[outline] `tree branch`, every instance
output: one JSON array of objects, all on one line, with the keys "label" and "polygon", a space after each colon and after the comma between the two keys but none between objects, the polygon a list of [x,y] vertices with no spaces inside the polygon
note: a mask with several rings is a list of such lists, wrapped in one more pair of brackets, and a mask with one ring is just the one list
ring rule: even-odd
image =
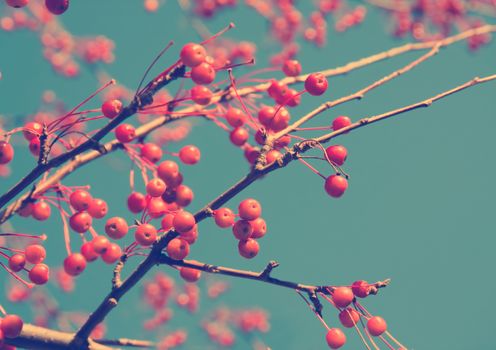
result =
[{"label": "tree branch", "polygon": [[[13,339],[5,339],[6,343],[12,345],[25,349],[48,350],[67,350],[74,336],[74,333],[68,333],[40,327],[29,324],[24,324],[20,336]],[[89,339],[85,347],[80,347],[81,350],[110,350],[115,349]]]},{"label": "tree branch", "polygon": [[[103,152],[91,149],[96,141],[94,137],[73,150],[79,149],[78,154],[87,151],[77,158],[75,153],[68,152],[52,160],[46,164],[40,164],[35,168],[8,192],[0,198],[0,209],[2,207],[33,182],[42,174],[52,168],[56,167],[73,158],[69,163],[44,181],[38,184],[36,189],[30,193],[26,193],[6,208],[0,212],[0,224],[5,222],[21,208],[32,197],[41,193],[67,176],[76,169],[96,159],[106,155],[122,147],[122,144],[115,139],[106,143],[102,148]],[[412,51],[430,49],[437,45],[444,47],[466,39],[473,36],[496,31],[496,25],[487,25],[469,30],[441,40],[419,43],[410,43],[351,62],[343,66],[321,71],[325,76],[329,77],[343,75],[374,63]],[[144,124],[136,130],[137,138],[143,137],[160,127],[168,123],[183,118],[180,115],[176,116],[164,115]],[[238,89],[239,96],[243,96],[267,90],[271,82]],[[223,101],[228,101],[235,97],[233,90],[229,90],[217,92],[210,103],[214,104]],[[281,80],[282,83],[289,85],[304,81],[309,74],[305,74],[297,77],[288,77]],[[180,111],[182,113],[191,113],[199,111],[198,106],[193,106]],[[135,109],[130,106],[138,102],[134,101],[127,109]],[[112,124],[112,126],[106,133],[118,124]],[[126,108],[121,114],[126,113]],[[123,120],[132,114],[125,116]]]},{"label": "tree branch", "polygon": [[[84,152],[93,149],[96,142],[100,141],[118,125],[129,117],[135,114],[141,108],[149,104],[153,101],[152,96],[162,87],[184,75],[185,69],[185,65],[179,64],[171,70],[171,72],[167,75],[167,79],[163,81],[154,88],[149,90],[145,96],[140,96],[132,101],[128,106],[124,107],[120,114],[108,122],[104,127],[99,130],[89,139],[80,145],[71,150],[48,161],[41,162],[29,173],[15,185],[0,197],[0,210],[11,200],[32,183],[45,172],[53,168],[57,167],[74,158]],[[41,154],[45,150],[40,150]]]},{"label": "tree branch", "polygon": [[[213,210],[219,208],[251,184],[263,176],[275,170],[282,168],[288,164],[300,154],[312,148],[318,142],[325,142],[337,136],[380,120],[424,106],[427,106],[442,98],[472,86],[490,81],[496,79],[496,75],[483,78],[476,78],[460,86],[437,95],[431,98],[414,105],[409,106],[375,117],[369,118],[373,121],[366,122],[360,121],[338,131],[314,140],[296,144],[293,148],[277,161],[259,170],[254,169],[247,175],[196,213],[195,217],[197,224],[213,214]],[[174,231],[170,231],[165,234],[154,244],[150,253],[145,259],[118,288],[114,288],[98,307],[90,316],[86,322],[78,332],[75,337],[73,345],[75,349],[79,349],[79,346],[85,342],[91,332],[106,316],[117,304],[121,297],[145,276],[148,271],[156,264],[160,263],[163,258],[162,251],[172,239],[179,235]],[[254,279],[255,275],[245,274],[246,278]],[[297,289],[292,282],[288,282],[290,288]],[[226,269],[224,274],[229,274]]]}]

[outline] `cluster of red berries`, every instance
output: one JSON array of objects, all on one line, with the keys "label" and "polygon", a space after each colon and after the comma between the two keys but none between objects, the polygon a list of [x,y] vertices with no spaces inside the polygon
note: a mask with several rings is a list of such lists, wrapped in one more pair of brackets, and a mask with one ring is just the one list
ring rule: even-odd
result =
[{"label": "cluster of red berries", "polygon": [[223,9],[228,10],[237,4],[237,0],[195,0],[193,10],[197,15],[206,18],[211,18],[217,12]]},{"label": "cluster of red berries", "polygon": [[[102,35],[81,38],[74,36],[69,32],[65,30],[59,20],[51,14],[60,14],[67,10],[69,4],[69,0],[46,0],[45,7],[32,5],[31,11],[23,11],[21,10],[13,11],[10,15],[0,18],[0,29],[7,31],[26,29],[33,31],[39,31],[40,42],[43,48],[43,56],[51,65],[56,72],[66,77],[70,78],[78,76],[80,72],[80,66],[77,59],[80,59],[89,64],[102,63],[111,63],[114,59],[113,51],[115,46],[113,41]],[[28,5],[29,0],[5,0],[8,5],[18,8]]]},{"label": "cluster of red berries", "polygon": [[[43,131],[43,125],[35,121],[26,123],[22,129],[22,132],[25,139],[29,144],[29,149],[32,154],[37,157],[39,156],[40,148],[40,140],[39,138]],[[0,164],[8,164],[13,160],[14,156],[14,148],[9,142],[5,141],[0,141]]]},{"label": "cluster of red berries", "polygon": [[199,287],[195,284],[188,283],[184,285],[184,290],[176,296],[176,303],[179,307],[184,309],[191,313],[198,311],[200,298],[200,291]]},{"label": "cluster of red berries", "polygon": [[[45,5],[48,11],[55,15],[60,15],[64,13],[69,7],[69,0],[45,0]],[[30,0],[5,0],[6,4],[9,6],[16,8],[20,8],[24,7],[28,5]]]},{"label": "cluster of red berries", "polygon": [[234,345],[236,341],[236,336],[233,330],[233,326],[243,333],[252,335],[256,332],[260,332],[264,333],[268,331],[270,327],[267,311],[257,308],[253,309],[237,310],[222,307],[217,309],[202,323],[202,327],[206,332],[211,341],[224,347],[230,347]]},{"label": "cluster of red berries", "polygon": [[[345,286],[333,288],[331,291],[331,299],[329,300],[335,308],[339,310],[338,318],[343,327],[348,328],[352,328],[356,327],[362,319],[366,320],[366,332],[374,337],[381,337],[387,330],[387,323],[381,316],[373,316],[360,304],[356,300],[356,298],[364,298],[371,294],[375,294],[377,291],[375,286],[368,284],[365,280],[354,281],[350,288]],[[328,346],[332,349],[337,349],[342,347],[346,342],[346,334],[339,328],[329,328],[326,335],[326,339]],[[353,304],[354,307],[349,307]]]},{"label": "cluster of red berries", "polygon": [[214,61],[212,57],[207,55],[207,52],[203,45],[195,43],[188,43],[183,46],[180,53],[181,62],[186,66],[190,68],[189,76],[196,85],[190,90],[191,99],[196,103],[200,105],[205,105],[209,104],[213,95],[212,91],[204,85],[208,85],[214,81],[216,76],[216,70],[214,67]]},{"label": "cluster of red berries", "polygon": [[0,319],[0,349],[5,350],[15,349],[15,347],[11,347],[6,344],[4,344],[5,338],[14,338],[18,337],[21,333],[23,326],[23,320],[17,315],[12,314],[8,314],[1,318]]},{"label": "cluster of red berries", "polygon": [[[18,251],[8,258],[8,266],[12,273],[16,274],[24,270],[28,271],[29,280],[36,285],[42,285],[48,282],[50,270],[48,266],[43,263],[46,257],[46,250],[42,245],[36,244],[30,244],[22,251]],[[31,268],[27,269],[26,264],[32,264]]]},{"label": "cluster of red berries", "polygon": [[[196,312],[199,306],[199,288],[194,284],[190,283],[186,283],[182,291],[176,286],[173,279],[162,273],[158,273],[152,281],[147,281],[144,286],[143,292],[146,302],[155,312],[153,317],[145,321],[144,326],[146,330],[152,330],[164,325],[172,318],[173,312],[169,307],[171,298],[175,298],[176,304],[181,308],[183,308],[190,312]],[[197,275],[193,278],[189,275],[183,276],[184,270],[179,268],[181,277],[188,282],[194,282],[200,277]]]},{"label": "cluster of red berries", "polygon": [[242,201],[238,207],[238,215],[240,219],[236,221],[236,214],[230,209],[226,207],[215,210],[213,214],[213,217],[217,226],[224,228],[232,227],[232,231],[235,238],[239,240],[238,245],[238,250],[240,255],[245,258],[250,259],[256,256],[259,251],[259,244],[256,240],[265,236],[267,229],[265,220],[261,216],[262,209],[260,203],[254,199],[249,198]]}]

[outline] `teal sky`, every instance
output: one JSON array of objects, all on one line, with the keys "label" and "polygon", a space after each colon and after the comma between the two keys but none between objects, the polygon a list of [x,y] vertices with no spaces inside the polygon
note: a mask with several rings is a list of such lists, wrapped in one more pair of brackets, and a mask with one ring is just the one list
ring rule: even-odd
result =
[{"label": "teal sky", "polygon": [[[200,225],[200,239],[193,247],[190,258],[221,265],[258,270],[273,258],[281,264],[273,276],[303,283],[345,285],[357,279],[372,281],[391,278],[391,286],[363,302],[369,311],[385,318],[392,333],[410,349],[488,349],[494,346],[496,308],[489,298],[496,287],[494,276],[494,209],[496,166],[494,159],[496,120],[496,82],[472,88],[443,100],[430,107],[360,129],[336,140],[348,148],[349,154],[345,169],[351,175],[349,191],[337,201],[325,195],[322,180],[297,162],[260,180],[229,204],[234,209],[242,198],[255,197],[261,202],[270,232],[260,241],[261,251],[257,258],[247,261],[237,254],[236,243],[229,230],[219,230],[208,220]],[[174,40],[177,44],[161,61],[163,65],[171,63],[183,43],[198,39],[187,18],[181,14],[176,3],[170,0],[155,14],[145,13],[141,1],[74,1],[62,20],[67,29],[79,36],[104,34],[116,42],[116,62],[105,68],[112,77],[130,87],[136,86],[145,68],[167,41]],[[325,349],[325,331],[309,309],[293,291],[262,284],[225,278],[233,286],[221,301],[202,300],[201,313],[190,316],[178,310],[174,319],[159,335],[181,327],[191,331],[187,349],[206,349],[206,337],[197,325],[205,313],[223,303],[237,308],[260,306],[270,311],[272,330],[260,338],[275,350]],[[464,42],[450,47],[412,71],[373,91],[361,101],[349,103],[324,113],[314,125],[327,125],[338,115],[348,115],[355,120],[416,102],[461,84],[476,76],[495,74],[496,47],[493,43],[474,53],[469,52]],[[69,80],[56,75],[41,55],[41,47],[34,33],[22,31],[8,34],[0,31],[0,113],[7,117],[36,112],[43,90],[51,89],[70,106],[76,104],[98,85],[89,69],[83,69],[80,78]],[[231,145],[225,133],[207,122],[196,121],[188,143],[196,144],[202,151],[202,160],[198,166],[184,168],[185,181],[196,192],[191,211],[198,209],[245,174],[248,169],[240,151]],[[387,35],[387,19],[381,12],[370,10],[363,25],[340,35],[330,31],[328,46],[322,50],[303,43],[299,59],[307,72],[343,65],[351,61],[404,43]],[[128,193],[128,162],[122,154],[110,156],[118,161],[99,160],[65,180],[66,185],[91,185],[93,195],[108,200],[111,215],[125,215],[125,199]],[[112,268],[99,263],[91,266],[77,281],[77,292],[62,296],[52,285],[49,289],[64,310],[92,310],[108,292]],[[277,46],[266,38],[266,24],[249,10],[235,10],[205,23],[213,32],[232,21],[237,25],[227,37],[245,40],[261,40],[256,58],[260,69]],[[334,99],[358,90],[419,56],[418,52],[376,64],[348,75],[331,79],[325,98]],[[154,338],[142,330],[140,320],[151,313],[140,302],[140,288],[136,288],[107,319],[110,337]],[[55,214],[49,221],[42,223],[16,218],[10,221],[18,232],[48,233],[47,247],[51,264],[60,264],[64,253],[62,232],[59,219]],[[10,179],[0,179],[1,193],[34,166],[34,159],[19,148]],[[304,96],[300,107],[292,110],[293,119],[312,109],[325,99]],[[0,300],[8,309],[30,317],[26,305],[8,306],[2,293]],[[349,342],[343,349],[360,349],[358,335],[347,331]],[[337,313],[327,306],[323,314],[330,325],[338,325]],[[248,344],[240,339],[235,349],[246,349]],[[182,144],[173,144],[169,149],[176,152]],[[104,221],[99,221],[95,229],[102,230]]]}]

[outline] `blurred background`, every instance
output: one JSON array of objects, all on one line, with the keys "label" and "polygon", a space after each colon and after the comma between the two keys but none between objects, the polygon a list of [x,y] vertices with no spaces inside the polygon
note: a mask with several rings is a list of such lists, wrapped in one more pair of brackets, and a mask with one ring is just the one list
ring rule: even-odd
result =
[{"label": "blurred background", "polygon": [[[489,298],[496,287],[494,276],[494,209],[496,165],[494,160],[496,120],[496,83],[489,83],[466,90],[423,109],[363,128],[334,141],[347,147],[349,155],[344,168],[351,176],[349,189],[341,199],[331,199],[323,189],[323,180],[297,162],[260,180],[227,205],[234,209],[242,198],[254,197],[261,202],[268,229],[258,256],[250,261],[239,256],[231,231],[218,229],[210,219],[201,223],[199,241],[193,246],[190,258],[215,264],[259,271],[272,259],[281,263],[273,276],[310,284],[346,285],[360,278],[371,282],[391,277],[391,285],[363,302],[370,312],[385,318],[393,335],[410,349],[493,349],[496,308]],[[155,339],[179,328],[189,331],[185,349],[216,349],[199,325],[204,316],[221,304],[235,308],[262,307],[270,313],[271,331],[257,337],[273,349],[326,349],[324,328],[295,292],[266,284],[225,278],[231,289],[215,301],[204,296],[205,279],[199,283],[203,294],[199,313],[191,315],[175,307],[175,317],[157,333],[144,332],[141,322],[153,313],[142,301],[142,287],[135,288],[107,318],[108,337]],[[174,61],[183,43],[200,40],[190,18],[183,13],[175,1],[169,1],[152,15],[144,10],[142,1],[72,1],[70,10],[60,18],[67,30],[78,36],[104,35],[115,42],[115,62],[104,67],[108,74],[130,89],[136,87],[147,65],[170,39],[176,43],[154,69],[156,73]],[[74,106],[100,85],[92,70],[82,65],[79,77],[70,80],[55,74],[42,56],[42,50],[37,34],[29,31],[1,32],[0,37],[0,111],[4,119],[33,114],[38,110],[44,90],[50,89],[68,106]],[[321,115],[312,125],[328,125],[337,115],[348,115],[354,120],[414,103],[461,84],[474,77],[495,74],[496,48],[494,42],[472,53],[464,42],[449,47],[417,68],[368,94],[363,100],[342,105]],[[193,188],[196,197],[190,208],[194,212],[248,172],[248,166],[241,151],[230,144],[227,134],[207,121],[194,120],[190,136],[182,143],[171,144],[168,150],[175,153],[183,144],[196,144],[202,151],[201,163],[193,167],[182,166],[187,185]],[[370,10],[364,23],[342,34],[329,30],[328,44],[324,49],[303,43],[298,57],[305,73],[335,67],[404,43],[388,34],[388,19],[380,10]],[[129,159],[118,152],[78,170],[63,182],[67,185],[91,185],[92,194],[109,202],[109,216],[121,215],[131,221],[125,205],[128,192]],[[416,51],[330,80],[328,92],[321,98],[303,96],[301,105],[291,110],[293,120],[324,101],[347,95],[369,84],[421,55]],[[109,291],[112,266],[94,263],[76,280],[77,290],[67,295],[53,285],[45,287],[64,311],[92,311]],[[225,12],[203,24],[214,33],[232,21],[237,25],[225,37],[257,42],[257,69],[267,65],[268,56],[280,49],[266,34],[266,23],[243,6]],[[56,215],[44,223],[15,217],[10,222],[16,232],[47,233],[48,264],[60,266],[65,254],[60,218]],[[36,164],[26,147],[17,147],[10,177],[0,178],[0,193],[4,191]],[[10,304],[2,291],[0,301],[10,312],[17,312],[32,321],[28,304]],[[326,303],[323,315],[330,325],[339,326],[337,312]],[[346,349],[361,348],[358,336],[348,329]],[[252,340],[239,336],[233,349],[248,349]],[[175,278],[178,273],[167,267],[158,268]],[[3,272],[1,285],[6,287],[12,283]],[[140,260],[135,257],[126,267],[126,273]],[[96,231],[103,231],[104,219],[95,224]],[[319,168],[328,175],[331,171],[320,163]],[[98,99],[88,106],[99,107]]]}]

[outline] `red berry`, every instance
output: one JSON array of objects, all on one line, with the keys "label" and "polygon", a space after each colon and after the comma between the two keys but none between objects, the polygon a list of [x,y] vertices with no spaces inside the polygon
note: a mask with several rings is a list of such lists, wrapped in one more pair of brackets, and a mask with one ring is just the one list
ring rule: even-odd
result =
[{"label": "red berry", "polygon": [[191,93],[191,97],[194,102],[200,105],[208,105],[213,97],[213,93],[206,87],[201,85],[195,85],[190,91]]},{"label": "red berry", "polygon": [[262,238],[266,234],[267,230],[266,223],[264,219],[259,217],[257,219],[250,221],[250,223],[253,229],[253,234],[252,232],[251,238],[258,239],[258,238]]},{"label": "red berry", "polygon": [[92,242],[86,242],[81,246],[80,251],[81,253],[84,257],[87,262],[90,262],[95,261],[98,257],[99,256],[94,250]]},{"label": "red berry", "polygon": [[367,281],[362,280],[358,280],[358,281],[353,282],[352,287],[351,287],[354,294],[356,296],[360,298],[364,298],[368,296],[371,288]]},{"label": "red berry", "polygon": [[46,265],[42,263],[43,264],[35,264],[29,272],[28,276],[31,282],[38,285],[42,285],[46,283],[48,281],[49,277],[49,267]]},{"label": "red berry", "polygon": [[21,271],[24,267],[26,263],[26,259],[24,255],[20,254],[15,254],[11,256],[8,261],[9,267],[13,272],[17,272]]},{"label": "red berry", "polygon": [[189,253],[190,249],[189,243],[184,240],[180,238],[173,238],[168,244],[166,248],[167,253],[169,257],[175,260],[181,260],[185,258]]},{"label": "red berry", "polygon": [[200,160],[201,155],[200,151],[196,146],[192,145],[187,145],[189,146],[184,146],[179,152],[179,157],[182,163],[190,165],[193,165],[199,162]]},{"label": "red berry", "polygon": [[162,219],[161,224],[161,228],[166,232],[173,228],[173,223],[174,215],[172,214],[168,214]]},{"label": "red berry", "polygon": [[85,257],[82,254],[78,253],[73,253],[64,259],[64,271],[71,276],[77,276],[81,274],[85,269],[87,264]]},{"label": "red berry", "polygon": [[99,219],[105,217],[108,212],[108,208],[107,204],[104,200],[100,199],[93,199],[88,209],[88,213],[94,218]]},{"label": "red berry", "polygon": [[164,215],[168,210],[166,203],[159,197],[152,197],[149,201],[147,205],[147,210],[150,217],[155,218],[153,219],[158,218]]},{"label": "red berry", "polygon": [[215,80],[216,73],[214,68],[209,64],[205,62],[203,62],[198,65],[192,68],[191,73],[191,79],[192,79],[194,83],[201,85],[207,85],[211,83]]},{"label": "red berry", "polygon": [[367,328],[369,332],[372,336],[379,336],[383,334],[387,329],[387,324],[385,320],[381,317],[379,316],[375,316],[370,318],[367,322]]},{"label": "red berry", "polygon": [[251,237],[251,236],[253,232],[253,228],[249,221],[245,220],[238,220],[234,225],[232,229],[234,236],[239,240],[245,240]]},{"label": "red berry", "polygon": [[29,149],[31,154],[36,157],[39,157],[41,144],[39,138],[34,138],[30,140],[29,145]]},{"label": "red berry", "polygon": [[337,349],[343,346],[346,342],[346,337],[344,333],[338,328],[330,328],[327,333],[326,336],[326,340],[328,344],[328,346],[332,349]]},{"label": "red berry", "polygon": [[6,338],[14,338],[18,337],[21,333],[23,326],[23,321],[18,315],[10,314],[8,315],[7,315],[1,320],[0,327],[3,333]]},{"label": "red berry", "polygon": [[29,202],[27,203],[26,203],[16,212],[22,217],[28,217],[33,214],[32,213],[33,207],[33,203]]},{"label": "red berry", "polygon": [[43,127],[40,123],[36,122],[29,122],[24,125],[23,137],[28,141],[30,141],[35,138],[39,138],[40,137],[43,131]]},{"label": "red berry", "polygon": [[83,233],[87,231],[91,227],[92,223],[92,218],[87,212],[83,211],[84,212],[80,212],[73,214],[70,218],[69,223],[71,228],[75,231],[79,233]]},{"label": "red berry", "polygon": [[281,157],[282,157],[282,154],[278,151],[273,149],[266,153],[266,161],[267,165],[274,163],[277,160]]},{"label": "red berry", "polygon": [[45,0],[45,4],[47,8],[52,14],[59,15],[63,14],[68,8],[69,6],[69,0]]},{"label": "red berry", "polygon": [[346,116],[339,116],[333,120],[332,125],[333,130],[336,131],[343,128],[347,127],[352,124],[352,122],[350,118]]},{"label": "red berry", "polygon": [[128,209],[133,213],[137,213],[141,212],[145,209],[147,204],[146,199],[146,198],[143,194],[136,192],[132,192],[128,197],[127,201]]},{"label": "red berry", "polygon": [[289,125],[290,115],[290,114],[286,108],[282,107],[273,116],[268,127],[272,130],[276,132],[280,131],[284,129]]},{"label": "red berry", "polygon": [[159,177],[167,183],[172,180],[173,180],[178,177],[179,173],[179,168],[177,163],[173,161],[167,160],[160,163],[157,168],[157,173]]},{"label": "red berry", "polygon": [[104,254],[108,247],[110,243],[110,242],[105,236],[101,235],[94,237],[91,242],[94,251],[99,255]]},{"label": "red berry", "polygon": [[253,220],[259,217],[260,217],[262,209],[260,204],[259,203],[259,202],[254,199],[249,198],[244,200],[239,204],[238,209],[238,213],[241,218],[247,220]]},{"label": "red berry", "polygon": [[300,95],[302,95],[297,91],[293,89],[288,89],[285,93],[285,94],[276,99],[276,102],[281,105],[286,105],[291,107],[295,107],[301,103],[301,99]]},{"label": "red berry", "polygon": [[122,106],[123,106],[121,101],[117,99],[111,99],[113,100],[108,100],[103,103],[101,107],[102,112],[105,117],[111,119],[112,119],[119,115],[122,110]]},{"label": "red berry", "polygon": [[325,189],[326,191],[331,197],[338,198],[342,196],[346,190],[348,186],[348,182],[347,181],[344,177],[337,175],[331,175],[326,179],[325,184]]},{"label": "red berry", "polygon": [[193,191],[187,186],[183,185],[179,185],[176,189],[175,194],[176,192],[176,196],[175,200],[178,205],[182,207],[185,207],[189,205],[192,201],[194,197]]},{"label": "red berry", "polygon": [[359,320],[360,318],[360,314],[355,310],[351,308],[346,308],[339,313],[339,318],[341,323],[344,327],[351,328],[355,326]]},{"label": "red berry", "polygon": [[259,245],[257,241],[251,238],[248,239],[239,241],[238,246],[238,250],[240,255],[248,259],[250,259],[254,257],[258,254],[259,250]]},{"label": "red berry", "polygon": [[43,201],[39,201],[35,203],[34,203],[32,207],[32,217],[39,221],[43,221],[49,218],[51,214],[51,209],[47,202]]},{"label": "red berry", "polygon": [[11,144],[4,141],[0,141],[0,164],[6,164],[10,162],[13,159],[14,155],[14,150]]},{"label": "red berry", "polygon": [[273,118],[274,118],[276,111],[275,107],[265,106],[259,110],[258,115],[259,122],[266,127],[270,127]]},{"label": "red berry", "polygon": [[341,308],[346,307],[354,300],[354,295],[350,287],[339,287],[335,288],[332,294],[332,299],[336,305],[337,306]]},{"label": "red berry", "polygon": [[142,224],[137,227],[137,228],[135,232],[135,238],[136,242],[142,246],[149,246],[153,244],[156,240],[157,238],[157,231],[155,227],[153,225],[149,224]]},{"label": "red berry", "polygon": [[177,213],[176,213],[173,220],[173,225],[175,230],[179,233],[184,233],[190,230],[195,226],[196,222],[194,216],[190,213],[186,211],[182,211]]},{"label": "red berry", "polygon": [[198,237],[198,229],[196,224],[192,229],[184,233],[182,233],[180,234],[180,238],[184,240],[190,244],[190,245],[195,243]]},{"label": "red berry", "polygon": [[249,138],[249,134],[248,130],[242,127],[237,127],[230,132],[230,140],[234,145],[239,146],[243,146]]},{"label": "red berry", "polygon": [[72,192],[69,198],[70,204],[76,211],[83,211],[88,209],[91,204],[93,199],[91,195],[87,191],[83,190],[77,190],[73,192]]},{"label": "red berry", "polygon": [[221,208],[214,211],[213,215],[216,225],[222,228],[224,228],[231,227],[234,223],[235,219],[235,215],[230,208]]},{"label": "red berry", "polygon": [[120,246],[115,243],[110,243],[107,249],[104,254],[101,255],[102,260],[106,263],[108,264],[112,264],[116,262],[121,257],[122,253]]},{"label": "red berry", "polygon": [[185,267],[180,267],[179,272],[180,270],[180,275],[185,281],[190,282],[195,282],[199,280],[201,276],[201,272],[202,271],[191,268]]},{"label": "red berry", "polygon": [[154,143],[145,143],[141,148],[141,157],[153,163],[157,163],[162,157],[163,153],[161,147]]},{"label": "red berry", "polygon": [[231,107],[230,106],[226,113],[226,120],[228,124],[235,128],[244,125],[245,122],[247,117],[246,116],[243,111],[237,108]]},{"label": "red berry", "polygon": [[327,78],[321,73],[314,73],[309,75],[306,79],[304,84],[305,88],[306,91],[310,94],[314,96],[319,96],[323,94],[327,90],[328,86]]},{"label": "red berry", "polygon": [[37,264],[41,263],[45,260],[46,256],[46,251],[44,247],[40,245],[36,244],[32,244],[34,245],[30,245],[25,248],[25,255],[26,261],[32,264]]},{"label": "red berry", "polygon": [[290,77],[294,77],[299,75],[300,73],[301,75],[302,68],[300,63],[296,60],[286,60],[283,65],[282,69],[285,75]]},{"label": "red berry", "polygon": [[194,43],[189,43],[184,45],[180,53],[181,60],[186,66],[190,67],[194,67],[205,61],[206,55],[206,50],[202,45]]},{"label": "red berry", "polygon": [[260,155],[260,151],[255,148],[250,146],[246,146],[244,151],[244,155],[247,161],[251,164],[255,164],[257,160]]},{"label": "red berry", "polygon": [[333,146],[329,146],[326,150],[327,157],[335,164],[339,166],[342,166],[347,158],[347,151],[345,147],[341,145],[331,145]]},{"label": "red berry", "polygon": [[285,95],[288,88],[285,84],[281,82],[276,80],[272,80],[270,85],[267,90],[268,93],[271,98],[276,99],[280,98],[280,97]]},{"label": "red berry", "polygon": [[135,127],[129,124],[120,124],[115,130],[115,134],[118,141],[122,143],[128,143],[132,141],[135,137],[136,135]]},{"label": "red berry", "polygon": [[166,185],[165,182],[158,178],[154,178],[147,183],[146,188],[147,193],[152,197],[158,197],[162,196],[166,189]]},{"label": "red berry", "polygon": [[26,6],[29,2],[29,0],[6,0],[7,5],[8,5],[15,8],[20,8]]},{"label": "red berry", "polygon": [[113,217],[109,219],[108,219],[105,225],[105,231],[108,236],[113,239],[120,239],[124,237],[128,232],[129,228],[127,222],[121,217]]}]

